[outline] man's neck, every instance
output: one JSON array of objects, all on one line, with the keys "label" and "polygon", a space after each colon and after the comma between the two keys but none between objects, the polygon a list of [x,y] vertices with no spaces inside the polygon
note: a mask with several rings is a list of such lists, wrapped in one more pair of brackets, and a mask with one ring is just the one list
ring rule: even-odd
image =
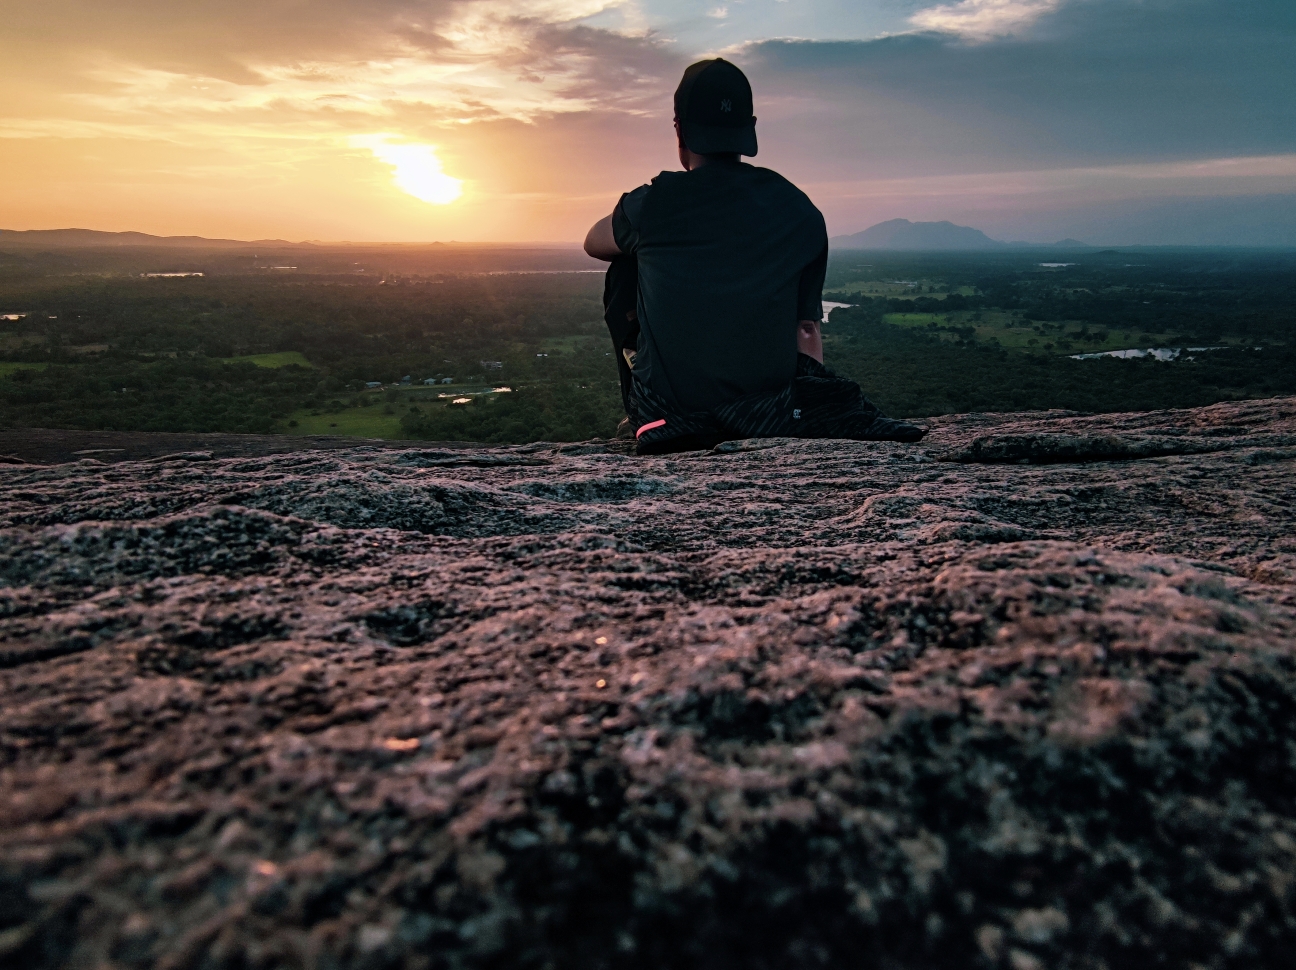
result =
[{"label": "man's neck", "polygon": [[737,154],[702,155],[686,149],[686,153],[682,160],[687,171],[692,171],[714,162],[729,163],[736,163],[740,160]]}]

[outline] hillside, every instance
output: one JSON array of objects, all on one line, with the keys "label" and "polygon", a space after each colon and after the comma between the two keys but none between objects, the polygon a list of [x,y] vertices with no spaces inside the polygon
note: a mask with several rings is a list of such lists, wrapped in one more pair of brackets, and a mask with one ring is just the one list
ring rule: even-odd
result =
[{"label": "hillside", "polygon": [[209,249],[243,248],[259,245],[267,245],[277,248],[309,246],[309,243],[294,243],[279,239],[246,241],[189,236],[160,236],[134,231],[113,232],[73,228],[48,230],[0,230],[0,246],[41,247],[52,249],[94,247],[200,248]]},{"label": "hillside", "polygon": [[[188,436],[184,454],[81,438],[74,463],[0,465],[0,900],[0,963],[33,967],[621,968],[1248,967],[1283,966],[1296,935],[1296,757],[1289,736],[1296,710],[1296,397],[1175,411],[1085,416],[1062,412],[946,416],[920,446],[781,440],[727,443],[710,452],[635,460],[617,442],[485,448],[266,445],[267,455],[230,437]],[[5,442],[13,461],[55,458],[73,443]]]},{"label": "hillside", "polygon": [[923,250],[942,251],[1002,249],[1006,244],[992,239],[979,230],[969,227],[959,226],[947,221],[915,223],[905,219],[894,219],[874,225],[856,234],[833,237],[829,245],[835,249]]},{"label": "hillside", "polygon": [[1094,247],[1071,237],[1053,243],[1003,242],[992,239],[979,230],[969,227],[959,226],[947,221],[915,223],[905,219],[893,219],[870,227],[858,233],[832,237],[829,246],[835,250],[868,250],[954,252],[992,251],[1050,248],[1086,250]]}]

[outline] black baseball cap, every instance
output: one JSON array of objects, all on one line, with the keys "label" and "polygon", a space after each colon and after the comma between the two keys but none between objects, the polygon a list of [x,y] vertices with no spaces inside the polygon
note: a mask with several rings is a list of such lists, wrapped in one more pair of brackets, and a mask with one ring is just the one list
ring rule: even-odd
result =
[{"label": "black baseball cap", "polygon": [[752,92],[747,78],[736,65],[719,58],[696,62],[687,68],[674,96],[675,117],[678,122],[686,146],[696,154],[736,153],[747,156],[756,156],[757,150]]}]

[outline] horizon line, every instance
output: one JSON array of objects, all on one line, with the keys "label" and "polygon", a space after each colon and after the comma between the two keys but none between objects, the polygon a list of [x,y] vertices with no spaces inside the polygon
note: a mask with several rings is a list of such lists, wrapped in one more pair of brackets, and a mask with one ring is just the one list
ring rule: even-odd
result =
[{"label": "horizon line", "polygon": [[[103,236],[132,236],[161,241],[193,241],[194,245],[209,243],[237,246],[280,245],[296,247],[362,246],[407,247],[431,246],[493,248],[546,248],[584,251],[581,243],[568,240],[497,240],[486,241],[450,240],[291,240],[279,238],[239,239],[224,237],[208,237],[195,234],[160,235],[139,230],[103,230],[78,227],[60,227],[37,229],[0,229],[0,238],[38,234],[85,233]],[[997,245],[992,249],[976,247],[943,249],[935,248],[869,247],[829,247],[836,252],[900,252],[1001,253],[1018,247],[1022,249],[1064,249],[1073,242],[1076,247],[1099,250],[1112,248],[1295,251],[1296,244],[1184,243],[1092,243],[1071,239],[1052,242],[1033,242],[1022,240],[1003,241],[986,238]],[[875,227],[871,226],[854,233],[840,233],[830,237],[830,241],[858,235]],[[147,246],[147,241],[123,242],[118,246]],[[959,228],[971,228],[952,223]],[[76,244],[66,248],[79,248]]]}]

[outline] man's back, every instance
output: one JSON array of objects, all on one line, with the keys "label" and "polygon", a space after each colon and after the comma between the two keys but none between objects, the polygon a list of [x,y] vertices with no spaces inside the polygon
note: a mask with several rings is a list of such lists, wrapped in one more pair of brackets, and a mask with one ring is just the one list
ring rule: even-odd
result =
[{"label": "man's back", "polygon": [[706,410],[748,394],[776,390],[790,383],[796,371],[796,324],[799,319],[819,319],[822,313],[820,300],[827,254],[827,237],[823,217],[803,193],[776,172],[718,158],[689,172],[664,172],[649,184],[624,195],[612,218],[612,230],[619,249],[637,258],[639,279],[638,319],[641,330],[634,376],[678,408],[688,411]]}]

